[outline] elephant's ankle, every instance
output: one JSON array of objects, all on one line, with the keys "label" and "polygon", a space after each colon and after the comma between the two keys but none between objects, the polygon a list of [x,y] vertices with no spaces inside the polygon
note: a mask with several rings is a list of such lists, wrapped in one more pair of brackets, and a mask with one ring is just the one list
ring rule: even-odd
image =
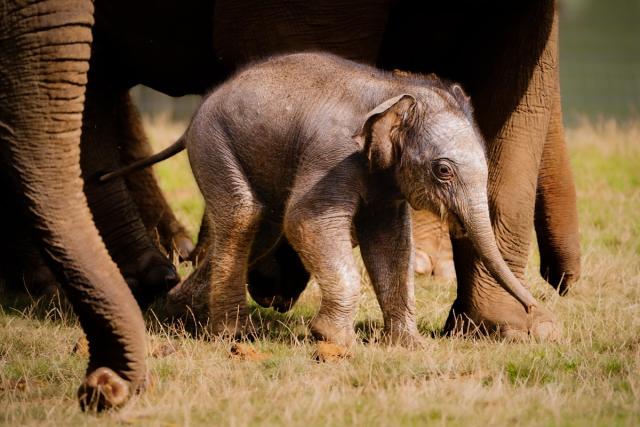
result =
[{"label": "elephant's ankle", "polygon": [[414,324],[413,327],[385,327],[383,338],[384,342],[389,345],[396,345],[412,349],[420,348],[424,345],[424,341]]},{"label": "elephant's ankle", "polygon": [[355,344],[356,338],[353,322],[338,322],[333,319],[326,316],[319,315],[313,319],[310,325],[311,332],[316,339],[336,344],[348,348]]}]

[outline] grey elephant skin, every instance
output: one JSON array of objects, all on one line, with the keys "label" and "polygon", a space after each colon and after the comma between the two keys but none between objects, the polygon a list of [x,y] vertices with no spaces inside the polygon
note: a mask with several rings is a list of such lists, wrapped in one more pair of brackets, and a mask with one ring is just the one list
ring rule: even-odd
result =
[{"label": "grey elephant skin", "polygon": [[308,53],[271,58],[238,73],[205,98],[182,138],[166,152],[173,153],[186,146],[194,174],[206,202],[211,243],[202,265],[203,281],[189,280],[170,291],[170,301],[194,301],[206,311],[195,316],[207,321],[213,335],[244,336],[249,325],[245,286],[250,265],[269,255],[283,238],[295,249],[307,271],[316,278],[322,293],[321,309],[310,325],[313,333],[320,338],[348,348],[355,340],[354,323],[360,292],[360,277],[351,246],[357,241],[383,313],[386,334],[391,342],[412,345],[420,341],[415,319],[413,250],[409,204],[414,209],[447,212],[469,237],[492,275],[530,311],[537,303],[508,268],[497,247],[490,222],[487,194],[487,168],[482,137],[474,123],[470,102],[459,85],[448,85],[436,78],[402,77],[326,54]]},{"label": "grey elephant skin", "polygon": [[[144,84],[171,95],[205,92],[247,62],[282,52],[321,50],[384,68],[436,74],[461,83],[472,98],[479,129],[487,143],[488,197],[498,247],[517,277],[523,280],[534,222],[541,255],[541,274],[564,293],[579,277],[580,263],[575,193],[563,134],[558,75],[556,1],[483,2],[345,1],[174,1],[10,0],[0,4],[0,149],[2,198],[13,201],[2,211],[9,229],[4,251],[10,253],[27,242],[60,283],[79,316],[90,343],[89,374],[104,366],[126,381],[132,391],[140,388],[146,376],[143,321],[123,275],[133,286],[166,289],[175,279],[145,230],[164,229],[170,239],[177,228],[148,170],[105,187],[97,186],[93,177],[130,161],[149,149],[127,92],[135,84]],[[541,304],[531,315],[487,271],[468,237],[453,239],[458,293],[445,326],[447,332],[489,331],[502,336],[550,337],[556,320]],[[297,264],[293,278],[282,266],[290,264],[292,249],[285,247],[250,273],[250,281],[271,284],[278,295],[287,287],[304,288],[305,276]],[[17,264],[16,277],[29,268]]]}]

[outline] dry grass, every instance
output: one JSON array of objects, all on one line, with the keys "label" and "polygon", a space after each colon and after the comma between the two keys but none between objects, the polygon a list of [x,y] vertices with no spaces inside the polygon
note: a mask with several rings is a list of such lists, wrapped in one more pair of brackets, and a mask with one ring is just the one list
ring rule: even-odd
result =
[{"label": "dry grass", "polygon": [[[536,256],[532,256],[529,274],[535,294],[551,307],[565,327],[560,343],[508,343],[489,340],[429,338],[426,350],[412,351],[370,343],[357,345],[353,358],[323,365],[312,361],[313,342],[307,335],[306,325],[317,308],[318,292],[312,287],[292,312],[283,315],[256,308],[252,316],[262,334],[253,346],[268,357],[257,362],[229,356],[232,343],[194,339],[177,329],[159,324],[149,313],[149,363],[156,385],[119,412],[96,416],[80,413],[74,396],[86,363],[84,356],[71,353],[81,333],[72,315],[58,303],[33,302],[4,297],[0,306],[0,421],[10,425],[306,425],[488,425],[632,425],[640,423],[640,144],[640,124],[621,126],[613,122],[585,123],[567,132],[578,189],[583,247],[583,278],[569,297],[560,298],[537,277]],[[195,231],[202,206],[188,171],[184,155],[156,167],[162,183],[181,218]],[[417,294],[421,330],[426,335],[441,328],[455,292],[453,284],[419,280]],[[381,317],[370,288],[365,285],[357,329],[364,340],[373,341],[379,333]],[[148,121],[147,128],[156,148],[166,145],[181,133],[180,126],[160,121]]]}]

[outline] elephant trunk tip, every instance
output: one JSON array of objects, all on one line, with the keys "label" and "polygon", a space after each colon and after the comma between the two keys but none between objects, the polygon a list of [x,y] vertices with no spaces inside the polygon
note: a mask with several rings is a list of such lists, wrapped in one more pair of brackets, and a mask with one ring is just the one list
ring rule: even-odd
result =
[{"label": "elephant trunk tip", "polygon": [[530,292],[530,291],[520,284],[519,286],[511,286],[507,284],[507,286],[502,285],[508,291],[522,304],[525,309],[526,313],[531,313],[532,310],[537,307],[537,301]]}]

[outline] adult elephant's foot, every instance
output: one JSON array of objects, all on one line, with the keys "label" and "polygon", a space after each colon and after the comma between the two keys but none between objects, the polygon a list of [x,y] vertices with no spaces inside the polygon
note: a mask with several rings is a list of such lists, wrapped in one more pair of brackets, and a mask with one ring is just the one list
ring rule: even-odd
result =
[{"label": "adult elephant's foot", "polygon": [[101,411],[118,408],[125,404],[129,399],[131,395],[129,383],[112,370],[105,367],[101,367],[88,374],[78,390],[78,398],[82,411]]},{"label": "adult elephant's foot", "polygon": [[414,270],[416,274],[423,275],[431,275],[433,271],[433,263],[429,255],[423,251],[415,249],[414,266]]},{"label": "adult elephant's foot", "polygon": [[211,309],[212,314],[208,326],[208,330],[211,335],[216,338],[239,340],[246,340],[244,339],[254,340],[257,335],[256,331],[252,324],[246,308],[234,307],[230,307],[226,311],[224,306],[214,304]]},{"label": "adult elephant's foot", "polygon": [[152,303],[159,296],[165,294],[179,282],[180,278],[173,264],[154,248],[130,260],[124,261],[119,264],[122,273],[136,300],[141,307],[145,307]]},{"label": "adult elephant's foot", "polygon": [[455,271],[455,267],[450,249],[449,247],[449,252],[429,254],[420,250],[415,250],[414,267],[415,274],[431,276],[432,275],[437,278],[448,280],[454,280],[456,276]]},{"label": "adult elephant's foot", "polygon": [[539,303],[528,314],[521,304],[500,288],[494,287],[478,293],[467,299],[458,297],[451,308],[445,325],[444,332],[449,335],[493,335],[497,337],[512,340],[524,340],[533,339],[547,341],[554,341],[560,337],[560,327],[552,312]]},{"label": "adult elephant's foot", "polygon": [[298,256],[287,242],[283,242],[275,249],[273,253],[263,258],[250,269],[248,280],[248,291],[252,298],[261,306],[267,308],[271,307],[280,312],[285,312],[290,310],[306,287],[310,277]]},{"label": "adult elephant's foot", "polygon": [[558,291],[561,296],[567,295],[569,291],[580,276],[580,265],[579,254],[577,260],[568,260],[574,262],[569,262],[541,255],[540,273],[545,280]]},{"label": "adult elephant's foot", "polygon": [[455,278],[455,268],[453,262],[452,246],[447,222],[439,216],[429,211],[412,211],[413,227],[413,233],[415,249],[414,268],[416,274],[427,275],[432,275],[435,277],[450,280]]}]

